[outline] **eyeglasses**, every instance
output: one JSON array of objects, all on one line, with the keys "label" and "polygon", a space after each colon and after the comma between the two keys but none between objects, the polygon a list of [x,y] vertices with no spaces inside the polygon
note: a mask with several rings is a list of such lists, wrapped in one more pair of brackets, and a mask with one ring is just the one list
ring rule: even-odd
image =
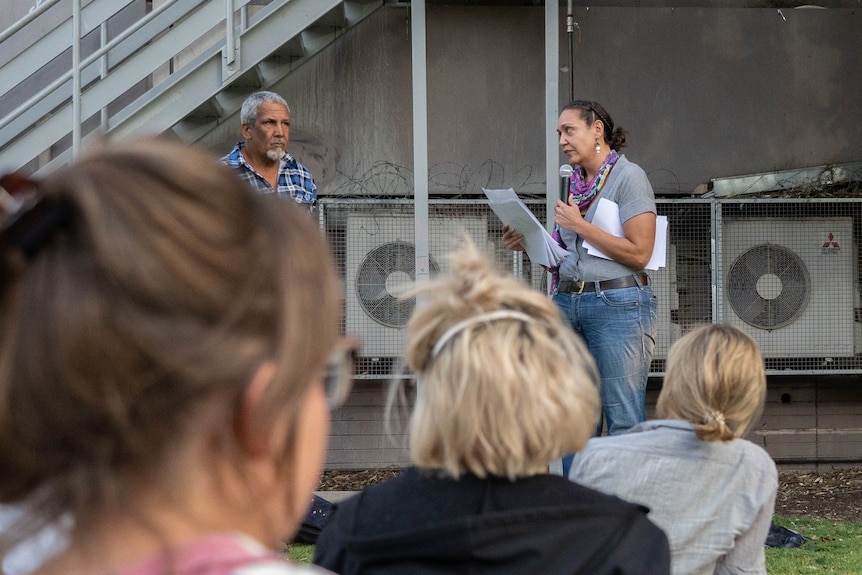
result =
[{"label": "eyeglasses", "polygon": [[354,376],[354,372],[358,350],[358,341],[347,339],[339,344],[330,355],[323,380],[325,395],[330,409],[336,409],[344,405],[351,390]]}]

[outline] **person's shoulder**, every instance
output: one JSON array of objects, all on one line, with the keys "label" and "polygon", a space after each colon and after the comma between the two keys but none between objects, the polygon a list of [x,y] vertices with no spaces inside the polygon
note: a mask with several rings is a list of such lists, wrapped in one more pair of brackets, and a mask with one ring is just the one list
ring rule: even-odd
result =
[{"label": "person's shoulder", "polygon": [[229,152],[220,158],[220,161],[225,164],[233,166],[239,165],[240,161],[241,154],[240,149],[240,145],[236,144]]},{"label": "person's shoulder", "polygon": [[740,438],[735,440],[746,461],[751,465],[756,466],[762,474],[774,479],[777,482],[778,473],[775,461],[763,447],[747,439]]},{"label": "person's shoulder", "polygon": [[571,465],[570,478],[575,479],[580,477],[585,473],[587,469],[603,468],[607,465],[615,466],[620,460],[620,448],[626,449],[632,446],[625,443],[621,443],[612,437],[599,437],[590,439],[585,447],[575,453]]},{"label": "person's shoulder", "polygon": [[622,206],[628,206],[621,214],[622,221],[645,211],[655,212],[654,192],[648,177],[644,170],[638,165],[630,161],[621,154],[610,173],[608,182],[609,186],[608,199],[617,202]]},{"label": "person's shoulder", "polygon": [[643,171],[639,164],[632,161],[624,154],[619,154],[619,156],[615,167],[618,167],[623,170]]},{"label": "person's shoulder", "polygon": [[611,453],[619,447],[627,448],[632,445],[630,441],[621,441],[622,435],[610,436],[594,437],[588,440],[587,444],[575,456],[582,459],[599,456]]},{"label": "person's shoulder", "polygon": [[630,449],[638,449],[637,445],[646,443],[661,442],[660,436],[667,425],[668,428],[676,427],[677,422],[666,420],[650,420],[641,423],[623,433],[612,435],[608,435],[590,438],[585,446],[584,451],[603,450],[616,447]]},{"label": "person's shoulder", "polygon": [[555,493],[570,505],[574,507],[581,507],[585,506],[612,515],[629,514],[635,511],[642,512],[645,516],[648,510],[641,505],[627,501],[617,496],[582,483],[575,479],[568,479],[560,476],[561,481],[555,487]]},{"label": "person's shoulder", "polygon": [[612,172],[617,171],[618,176],[629,178],[640,178],[647,179],[646,173],[641,166],[631,161],[624,155],[620,155]]},{"label": "person's shoulder", "polygon": [[283,164],[288,165],[294,167],[306,168],[296,157],[289,153],[285,153],[282,159]]},{"label": "person's shoulder", "polygon": [[[667,574],[671,557],[666,533],[648,517],[649,509],[645,506],[596,489],[568,479],[569,487],[560,486],[555,491],[558,501],[555,507],[554,517],[565,520],[560,529],[577,530],[578,541],[584,551],[596,543],[604,549],[605,559],[604,566],[619,565],[619,572],[649,574],[656,573]],[[591,572],[607,573],[606,568]],[[612,548],[605,545],[613,540]]]},{"label": "person's shoulder", "polygon": [[646,454],[663,453],[669,451],[673,453],[679,448],[680,438],[676,437],[672,432],[656,425],[657,422],[650,421],[641,424],[622,434],[610,436],[594,437],[587,442],[586,446],[575,454],[572,464],[572,472],[578,474],[599,472],[603,473],[610,469],[618,469],[622,466],[629,465],[633,462],[641,461]]}]

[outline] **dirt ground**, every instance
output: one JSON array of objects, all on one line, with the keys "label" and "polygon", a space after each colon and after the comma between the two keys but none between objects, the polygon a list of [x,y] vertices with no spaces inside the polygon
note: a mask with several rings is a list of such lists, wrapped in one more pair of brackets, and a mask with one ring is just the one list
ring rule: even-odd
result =
[{"label": "dirt ground", "polygon": [[[847,521],[862,522],[862,468],[821,472],[799,471],[779,471],[779,486],[775,509],[775,514],[787,516],[819,518],[836,521]],[[324,491],[354,491],[395,476],[400,472],[396,469],[377,469],[354,471],[325,471],[321,480],[319,490]]]},{"label": "dirt ground", "polygon": [[862,468],[820,472],[780,472],[775,512],[780,515],[800,517],[814,517],[837,521],[847,521],[862,522]]}]

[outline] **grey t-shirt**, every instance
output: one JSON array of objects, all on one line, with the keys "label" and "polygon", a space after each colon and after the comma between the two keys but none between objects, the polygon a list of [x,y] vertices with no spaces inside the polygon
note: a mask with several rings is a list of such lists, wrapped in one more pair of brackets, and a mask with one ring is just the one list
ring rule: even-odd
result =
[{"label": "grey t-shirt", "polygon": [[[595,200],[585,215],[586,221],[592,222],[600,198],[604,198],[619,204],[620,219],[623,223],[634,216],[647,212],[656,213],[654,193],[650,183],[644,171],[637,165],[620,156]],[[560,271],[560,278],[591,281],[612,279],[641,271],[613,261],[589,255],[583,245],[583,240],[572,231],[560,229],[561,237],[568,249],[569,254],[561,264]]]}]

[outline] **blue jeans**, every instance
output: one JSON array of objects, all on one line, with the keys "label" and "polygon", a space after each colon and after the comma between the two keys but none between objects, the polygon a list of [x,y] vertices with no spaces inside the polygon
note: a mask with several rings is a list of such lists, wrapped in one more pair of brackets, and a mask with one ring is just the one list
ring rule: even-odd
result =
[{"label": "blue jeans", "polygon": [[577,294],[559,293],[553,294],[553,300],[569,321],[574,331],[584,338],[597,364],[601,380],[600,390],[603,415],[609,435],[621,434],[646,419],[645,406],[645,392],[653,352],[655,348],[657,301],[648,285]]}]

